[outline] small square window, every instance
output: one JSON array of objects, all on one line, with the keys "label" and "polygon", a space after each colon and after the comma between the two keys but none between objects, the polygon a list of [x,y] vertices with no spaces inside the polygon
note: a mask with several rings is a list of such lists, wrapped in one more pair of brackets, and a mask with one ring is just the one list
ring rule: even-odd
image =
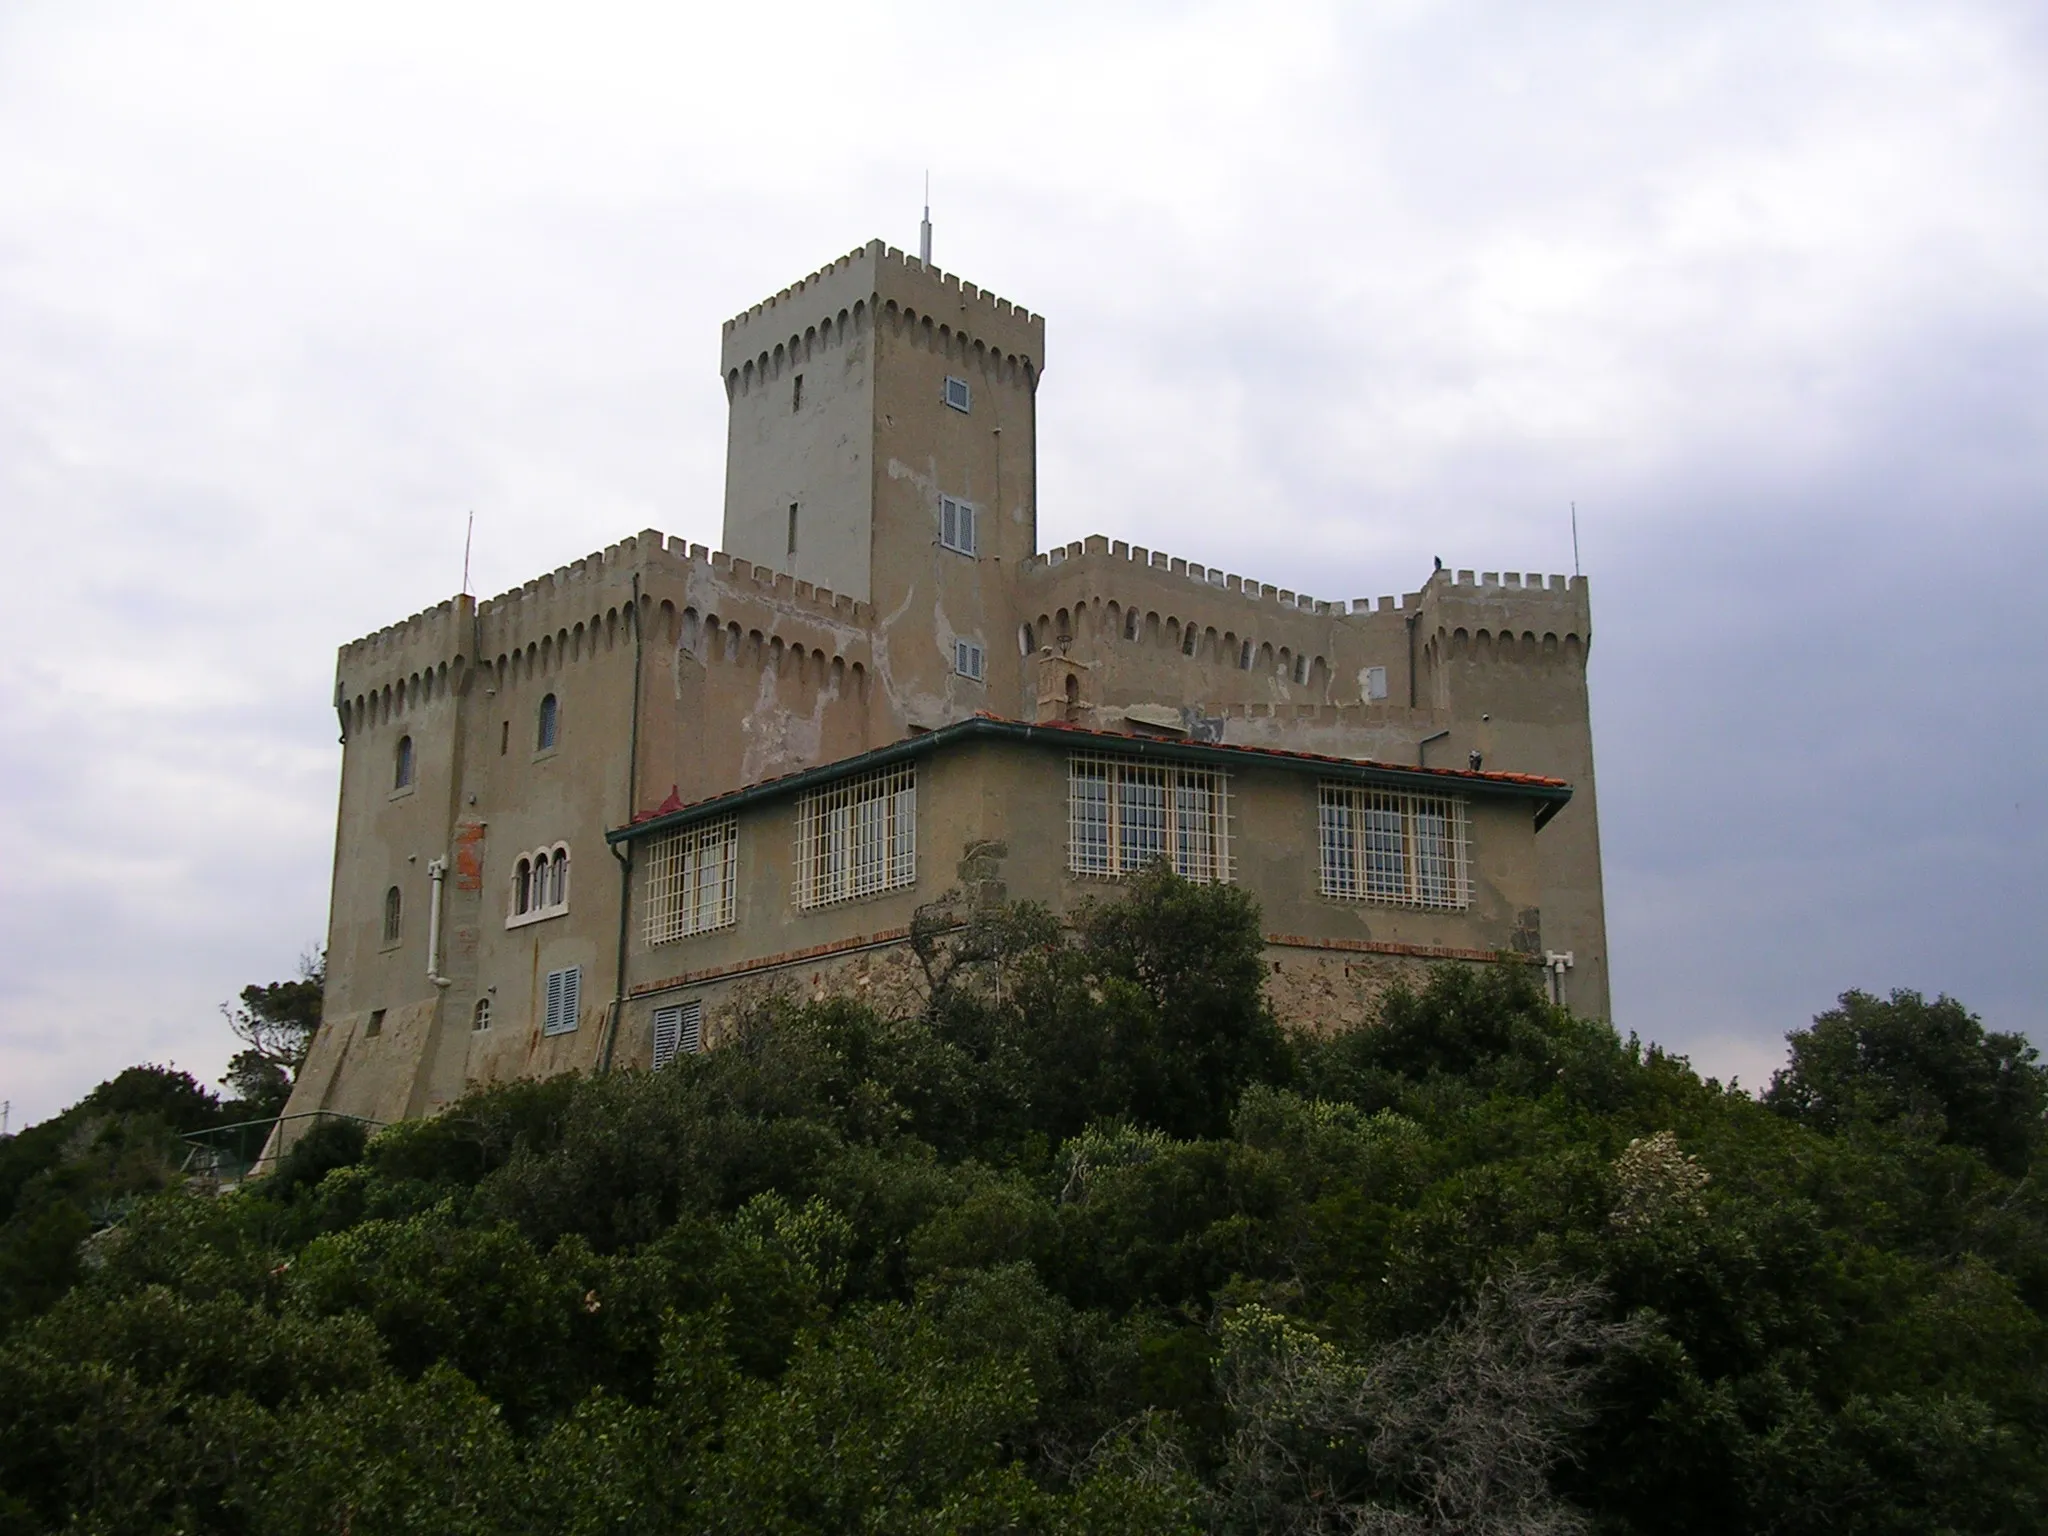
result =
[{"label": "small square window", "polygon": [[387,1013],[387,1009],[379,1008],[371,1011],[368,1021],[364,1029],[365,1038],[380,1036]]},{"label": "small square window", "polygon": [[965,640],[955,640],[955,670],[958,675],[978,681],[984,680],[985,664],[985,654],[982,646]]},{"label": "small square window", "polygon": [[971,556],[978,554],[976,509],[970,504],[951,497],[941,496],[941,546]]},{"label": "small square window", "polygon": [[944,403],[949,407],[963,413],[971,412],[971,393],[969,384],[965,380],[949,376],[945,379],[944,396]]}]

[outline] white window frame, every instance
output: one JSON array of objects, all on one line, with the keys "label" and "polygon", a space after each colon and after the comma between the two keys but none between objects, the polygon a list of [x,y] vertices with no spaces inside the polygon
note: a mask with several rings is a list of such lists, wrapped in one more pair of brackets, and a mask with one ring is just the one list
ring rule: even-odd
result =
[{"label": "white window frame", "polygon": [[652,1069],[658,1071],[668,1066],[678,1054],[693,1055],[702,1051],[702,999],[693,999],[682,1003],[656,1009],[653,1016]]},{"label": "white window frame", "polygon": [[543,1036],[555,1036],[576,1031],[579,1025],[580,999],[580,965],[549,971],[545,980]]},{"label": "white window frame", "polygon": [[979,682],[985,681],[985,648],[977,642],[961,639],[955,639],[955,663],[954,668],[956,675]]},{"label": "white window frame", "polygon": [[733,925],[736,921],[737,850],[737,818],[729,815],[667,833],[650,841],[647,862],[645,937],[650,947],[704,934]]},{"label": "white window frame", "polygon": [[1071,754],[1069,761],[1069,871],[1082,877],[1118,879],[1137,875],[1163,856],[1179,876],[1202,883],[1230,883],[1233,873],[1230,845],[1229,775],[1226,770],[1176,763],[1146,762],[1099,754]]},{"label": "white window frame", "polygon": [[966,380],[953,376],[946,376],[942,390],[942,399],[944,404],[950,408],[965,414],[971,413],[971,387]]},{"label": "white window frame", "polygon": [[[521,852],[515,860],[509,880],[506,929],[514,929],[568,914],[570,882],[573,872],[573,859],[565,841]],[[527,907],[521,911],[521,869],[526,869],[531,882],[526,891]],[[553,873],[557,859],[562,863],[559,881]]]},{"label": "white window frame", "polygon": [[916,764],[903,763],[846,779],[801,796],[797,806],[793,901],[800,910],[812,910],[916,884]]},{"label": "white window frame", "polygon": [[975,505],[964,500],[942,494],[940,500],[940,546],[971,557],[978,557],[978,511]]},{"label": "white window frame", "polygon": [[1438,910],[1467,910],[1470,905],[1471,863],[1469,806],[1461,797],[1419,794],[1323,781],[1319,787],[1318,806],[1320,889],[1324,896],[1342,900]]}]

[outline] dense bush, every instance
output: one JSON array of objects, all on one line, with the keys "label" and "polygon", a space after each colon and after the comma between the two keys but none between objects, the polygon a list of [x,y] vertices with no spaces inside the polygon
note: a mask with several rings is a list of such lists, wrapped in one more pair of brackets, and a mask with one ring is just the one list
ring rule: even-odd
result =
[{"label": "dense bush", "polygon": [[1767,1105],[1699,1078],[1684,1063],[1548,1006],[1524,977],[1449,969],[1388,1003],[1377,1029],[1288,1040],[1261,1003],[1258,914],[1242,894],[1152,876],[1066,934],[1040,910],[934,911],[916,929],[931,1001],[918,1017],[886,1018],[844,1002],[768,1007],[722,1048],[660,1072],[498,1087],[358,1145],[337,1137],[267,1184],[219,1200],[167,1188],[97,1235],[51,1234],[49,1277],[8,1275],[12,1326],[0,1348],[0,1516],[20,1530],[303,1532],[1034,1531],[1419,1532],[2036,1531],[2048,1492],[2048,1213],[2033,1175],[2043,1079],[2030,1054],[1944,1001],[1931,1029],[1843,1000],[1853,1027],[1912,1049],[1837,1049],[1831,1014],[1804,1033]]}]

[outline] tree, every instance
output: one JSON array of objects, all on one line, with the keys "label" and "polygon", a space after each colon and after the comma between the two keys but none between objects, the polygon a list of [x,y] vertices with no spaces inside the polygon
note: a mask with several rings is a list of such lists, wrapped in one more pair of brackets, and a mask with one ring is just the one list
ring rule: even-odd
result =
[{"label": "tree", "polygon": [[324,951],[313,951],[301,957],[298,979],[243,987],[238,1008],[224,1003],[220,1009],[233,1033],[246,1047],[232,1057],[222,1081],[247,1108],[250,1119],[266,1118],[282,1113],[320,1020],[324,996]]},{"label": "tree", "polygon": [[1896,989],[1887,1000],[1858,990],[1842,994],[1837,1007],[1817,1016],[1811,1028],[1790,1034],[1791,1061],[1774,1078],[1765,1098],[1773,1110],[1830,1135],[1859,1124],[1891,1127],[1976,1150],[2003,1173],[2023,1174],[2042,1140],[2048,1105],[2048,1067],[2040,1066],[2036,1049],[2018,1034],[1989,1032],[1961,1003],[1943,994],[1930,1003],[1917,992]]}]

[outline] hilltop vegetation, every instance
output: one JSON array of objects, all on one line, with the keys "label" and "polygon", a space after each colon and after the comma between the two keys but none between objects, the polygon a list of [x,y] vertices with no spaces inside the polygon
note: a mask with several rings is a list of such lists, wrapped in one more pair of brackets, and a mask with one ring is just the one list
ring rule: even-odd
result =
[{"label": "hilltop vegetation", "polygon": [[1546,1002],[1523,977],[1450,970],[1387,1002],[1379,1027],[1317,1041],[1285,1038],[1262,1005],[1258,915],[1243,893],[1154,876],[1068,934],[1033,908],[919,923],[931,1003],[919,1017],[883,1018],[847,1002],[764,1007],[728,1045],[659,1073],[511,1085],[374,1136],[328,1127],[260,1187],[217,1200],[169,1186],[141,1197],[43,1278],[8,1269],[9,1331],[0,1343],[0,1515],[8,1529],[144,1532],[1821,1532],[2038,1531],[2048,1499],[2048,1216],[2038,1180],[2045,1075],[2022,1040],[1988,1033],[1953,1001],[1855,995],[1794,1038],[1791,1064],[1761,1102]]}]

